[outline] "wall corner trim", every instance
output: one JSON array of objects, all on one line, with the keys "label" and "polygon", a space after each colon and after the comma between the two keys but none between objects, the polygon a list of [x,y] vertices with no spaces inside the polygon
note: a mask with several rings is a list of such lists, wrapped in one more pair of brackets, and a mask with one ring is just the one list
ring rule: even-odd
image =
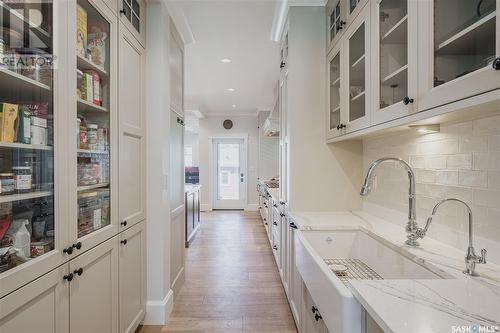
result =
[{"label": "wall corner trim", "polygon": [[143,325],[165,325],[169,318],[173,308],[174,302],[174,292],[170,288],[164,299],[160,301],[148,301],[146,304],[146,315],[143,322]]}]

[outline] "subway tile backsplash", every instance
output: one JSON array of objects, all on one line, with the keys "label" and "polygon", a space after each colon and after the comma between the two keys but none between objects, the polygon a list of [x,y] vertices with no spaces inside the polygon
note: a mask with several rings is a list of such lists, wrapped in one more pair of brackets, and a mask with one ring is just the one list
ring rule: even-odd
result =
[{"label": "subway tile backsplash", "polygon": [[[493,251],[500,253],[500,115],[466,122],[445,124],[441,124],[441,131],[437,133],[422,135],[410,130],[394,133],[379,137],[365,139],[363,143],[364,151],[363,162],[365,171],[373,160],[383,157],[399,157],[409,162],[416,174],[417,212],[419,223],[424,224],[435,203],[444,198],[454,197],[466,201],[473,210],[475,226],[475,237],[479,246],[490,247],[491,260],[500,264],[500,254],[495,255]],[[374,189],[368,198],[364,199],[367,206],[377,205],[384,208],[380,211],[395,211],[399,213],[408,213],[408,178],[403,169],[395,163],[380,166],[376,172],[376,178],[373,185]],[[467,216],[465,208],[455,203],[447,203],[441,207],[427,235],[460,249],[465,249],[467,242]],[[407,221],[401,221],[401,226]]]}]

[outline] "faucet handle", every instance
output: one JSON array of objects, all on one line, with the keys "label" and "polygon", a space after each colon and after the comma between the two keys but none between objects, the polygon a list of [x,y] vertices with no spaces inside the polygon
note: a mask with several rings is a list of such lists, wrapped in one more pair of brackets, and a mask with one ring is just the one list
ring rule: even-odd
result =
[{"label": "faucet handle", "polygon": [[481,257],[479,262],[482,264],[486,264],[486,260],[487,250],[485,249],[481,249]]}]

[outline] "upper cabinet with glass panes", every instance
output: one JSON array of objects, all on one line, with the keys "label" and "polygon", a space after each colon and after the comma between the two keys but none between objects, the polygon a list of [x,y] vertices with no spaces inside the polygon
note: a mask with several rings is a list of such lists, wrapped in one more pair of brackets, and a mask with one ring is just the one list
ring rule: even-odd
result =
[{"label": "upper cabinet with glass panes", "polygon": [[327,34],[327,44],[330,50],[340,38],[344,30],[346,23],[346,9],[345,0],[329,0],[326,6]]},{"label": "upper cabinet with glass panes", "polygon": [[144,48],[145,45],[145,7],[145,0],[119,0],[121,22],[130,30],[139,41]]}]

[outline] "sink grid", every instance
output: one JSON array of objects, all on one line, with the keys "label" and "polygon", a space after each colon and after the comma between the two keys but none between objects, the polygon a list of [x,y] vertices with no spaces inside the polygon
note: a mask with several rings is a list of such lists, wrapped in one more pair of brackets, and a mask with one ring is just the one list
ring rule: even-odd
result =
[{"label": "sink grid", "polygon": [[336,272],[332,270],[335,274],[345,285],[349,284],[348,280],[382,280],[383,278],[371,268],[366,264],[362,261],[358,259],[323,259],[327,265],[337,264],[338,265],[343,265],[347,267],[347,270],[343,272]]}]

